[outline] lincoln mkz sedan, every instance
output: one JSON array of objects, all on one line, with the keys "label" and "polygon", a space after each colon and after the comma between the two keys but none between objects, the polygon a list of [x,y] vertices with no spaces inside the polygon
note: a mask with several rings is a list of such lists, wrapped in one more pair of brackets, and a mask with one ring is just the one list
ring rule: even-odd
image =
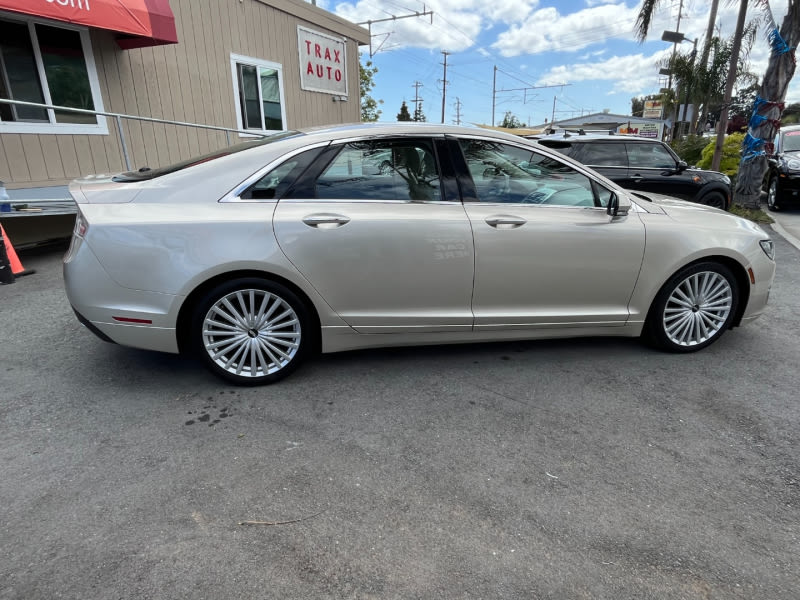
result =
[{"label": "lincoln mkz sedan", "polygon": [[372,347],[588,336],[641,336],[664,351],[691,352],[709,345],[730,328],[751,321],[764,311],[775,270],[773,242],[757,225],[722,211],[665,197],[649,201],[639,199],[572,159],[519,137],[464,127],[365,124],[285,132],[172,166],[74,181],[70,188],[79,210],[71,246],[64,258],[65,289],[79,320],[104,341],[156,351],[195,353],[215,374],[240,385],[271,383],[291,373],[312,351],[332,352]]}]

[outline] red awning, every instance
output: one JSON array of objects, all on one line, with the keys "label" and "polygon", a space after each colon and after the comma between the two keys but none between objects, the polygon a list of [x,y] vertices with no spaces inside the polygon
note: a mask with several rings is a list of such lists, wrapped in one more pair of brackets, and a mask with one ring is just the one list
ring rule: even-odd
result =
[{"label": "red awning", "polygon": [[76,24],[118,32],[117,43],[125,49],[174,43],[178,42],[174,16],[167,0],[0,0],[0,9]]}]

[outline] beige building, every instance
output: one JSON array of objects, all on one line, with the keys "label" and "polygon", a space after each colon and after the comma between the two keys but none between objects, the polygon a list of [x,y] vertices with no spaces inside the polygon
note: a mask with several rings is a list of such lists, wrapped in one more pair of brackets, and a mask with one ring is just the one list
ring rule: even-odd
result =
[{"label": "beige building", "polygon": [[[246,134],[360,120],[358,46],[369,43],[367,30],[300,0],[90,0],[0,0],[0,98],[226,128],[240,131],[212,130],[83,113],[71,113],[31,105],[0,103],[0,177],[12,195],[22,188],[61,186],[82,175],[169,164],[248,138]],[[130,6],[131,24],[122,24],[119,5]]]}]

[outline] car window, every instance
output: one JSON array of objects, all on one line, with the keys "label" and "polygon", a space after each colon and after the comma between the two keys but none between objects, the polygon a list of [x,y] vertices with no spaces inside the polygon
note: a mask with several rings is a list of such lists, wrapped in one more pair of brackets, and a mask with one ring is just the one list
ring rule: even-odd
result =
[{"label": "car window", "polygon": [[784,144],[782,151],[796,151],[800,150],[800,131],[789,131],[784,134],[783,142]]},{"label": "car window", "polygon": [[630,167],[641,168],[649,168],[672,169],[676,168],[676,162],[673,156],[661,145],[657,143],[627,143],[628,158]]},{"label": "car window", "polygon": [[548,156],[523,148],[488,140],[460,140],[460,144],[480,202],[495,203],[516,203],[590,207],[604,205],[594,191],[591,180],[568,165]]},{"label": "car window", "polygon": [[580,162],[590,166],[611,166],[628,167],[628,157],[624,143],[596,142],[583,144],[583,151],[579,157]]},{"label": "car window", "polygon": [[321,199],[360,199],[418,201],[437,201],[442,199],[439,175],[432,143],[426,140],[377,140],[368,142],[356,142],[345,144],[337,156],[318,178],[316,184],[316,198]]},{"label": "car window", "polygon": [[315,148],[300,153],[292,157],[268,172],[239,196],[243,199],[280,199],[322,151],[322,148]]}]

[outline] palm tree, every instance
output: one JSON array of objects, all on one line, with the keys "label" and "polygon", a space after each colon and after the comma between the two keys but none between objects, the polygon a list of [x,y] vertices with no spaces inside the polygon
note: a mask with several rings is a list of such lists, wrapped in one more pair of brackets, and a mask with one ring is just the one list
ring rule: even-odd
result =
[{"label": "palm tree", "polygon": [[[768,167],[766,155],[767,146],[772,143],[779,128],[787,90],[795,71],[795,49],[800,41],[800,0],[789,0],[787,13],[779,30],[769,12],[769,39],[772,50],[767,68],[752,113],[748,134],[743,142],[742,155],[734,192],[734,202],[749,208],[759,208],[762,184]],[[766,0],[760,2],[769,10]]]},{"label": "palm tree", "polygon": [[[787,13],[779,30],[773,21],[768,0],[741,0],[730,60],[730,66],[724,96],[712,168],[718,170],[727,121],[728,105],[732,97],[746,17],[747,8],[750,3],[764,10],[772,29],[769,34],[770,43],[773,49],[762,84],[760,98],[767,101],[756,105],[754,116],[751,122],[753,133],[746,139],[742,163],[737,181],[734,201],[745,206],[759,207],[760,190],[767,164],[762,149],[766,140],[773,139],[779,123],[787,88],[795,69],[795,48],[800,40],[800,0],[788,0]],[[644,0],[636,24],[637,36],[641,42],[646,38],[656,10],[662,0]]]}]

